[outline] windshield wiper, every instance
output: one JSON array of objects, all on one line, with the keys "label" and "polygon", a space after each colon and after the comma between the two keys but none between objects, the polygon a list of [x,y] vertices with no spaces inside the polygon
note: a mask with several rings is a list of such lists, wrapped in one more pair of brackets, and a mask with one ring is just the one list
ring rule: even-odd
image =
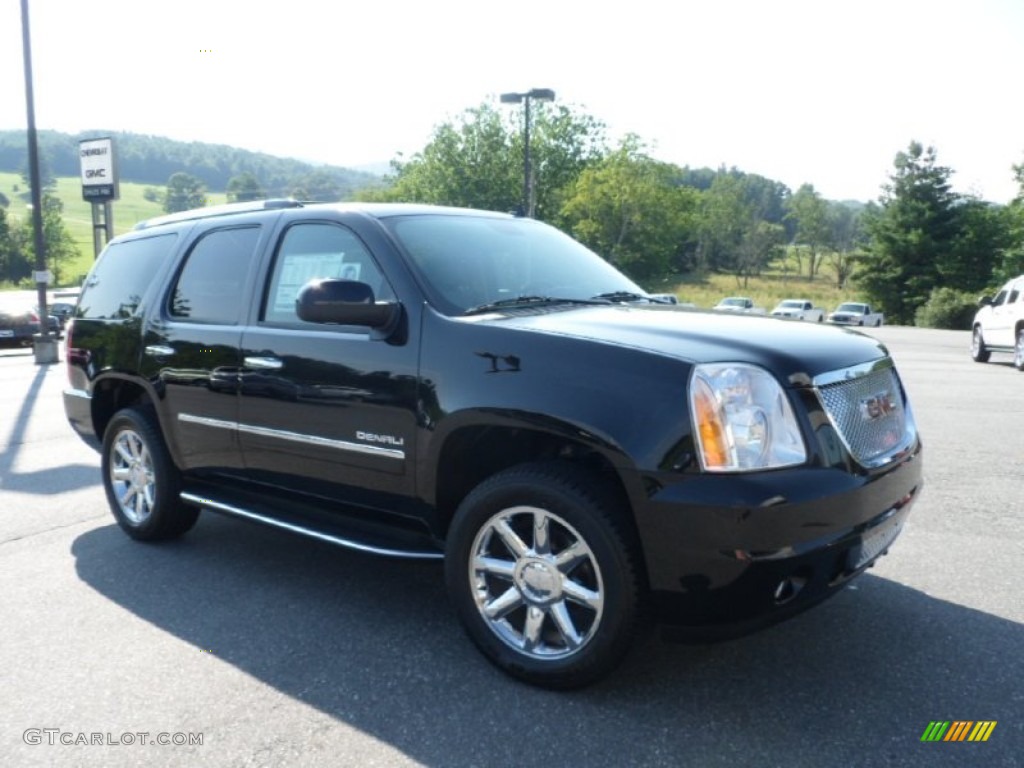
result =
[{"label": "windshield wiper", "polygon": [[613,291],[596,295],[591,299],[602,299],[610,301],[634,301],[645,300],[654,303],[670,303],[668,300],[628,291]]},{"label": "windshield wiper", "polygon": [[478,314],[502,308],[509,307],[543,304],[557,304],[561,303],[586,305],[607,304],[608,300],[601,297],[595,297],[591,299],[584,299],[535,295],[525,295],[489,302],[472,307],[464,311],[464,315]]}]

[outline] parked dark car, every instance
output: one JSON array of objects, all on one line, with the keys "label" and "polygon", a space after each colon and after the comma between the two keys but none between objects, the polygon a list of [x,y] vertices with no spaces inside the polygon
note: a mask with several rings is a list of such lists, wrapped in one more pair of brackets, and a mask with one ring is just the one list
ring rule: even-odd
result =
[{"label": "parked dark car", "polygon": [[[0,346],[9,347],[30,347],[33,343],[33,336],[40,332],[39,314],[36,308],[23,301],[0,298]],[[61,329],[60,322],[56,316],[48,315],[50,332],[60,335]]]},{"label": "parked dark car", "polygon": [[59,327],[62,331],[65,328],[68,321],[73,315],[75,307],[74,303],[62,301],[55,301],[48,304],[48,312],[59,320]]},{"label": "parked dark car", "polygon": [[873,338],[815,324],[770,322],[740,313],[700,312],[658,302],[594,253],[549,225],[503,214],[413,205],[306,205],[290,201],[266,201],[191,211],[144,223],[110,242],[88,276],[68,335],[66,411],[74,430],[100,446],[103,484],[114,517],[127,535],[140,540],[168,539],[190,530],[204,508],[384,556],[443,559],[448,592],[468,635],[490,661],[517,678],[556,689],[588,684],[610,671],[627,651],[641,616],[648,614],[688,632],[738,633],[790,616],[828,597],[873,564],[894,542],[922,486],[921,446],[906,394],[886,347]]}]

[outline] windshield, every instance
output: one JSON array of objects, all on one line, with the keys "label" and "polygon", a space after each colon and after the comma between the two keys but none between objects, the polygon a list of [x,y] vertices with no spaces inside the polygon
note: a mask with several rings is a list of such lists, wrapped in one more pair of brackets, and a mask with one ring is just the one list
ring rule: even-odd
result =
[{"label": "windshield", "polygon": [[844,303],[839,306],[837,311],[841,312],[862,313],[864,312],[864,305],[855,303]]},{"label": "windshield", "polygon": [[719,302],[719,306],[727,306],[746,307],[747,300],[743,298],[726,298]]},{"label": "windshield", "polygon": [[793,308],[798,309],[804,307],[804,302],[800,301],[786,300],[788,301],[782,301],[779,306],[783,308]]},{"label": "windshield", "polygon": [[536,302],[537,297],[583,301],[605,294],[621,299],[646,297],[646,293],[607,262],[578,242],[551,226],[529,219],[465,215],[431,214],[383,219],[384,224],[405,249],[433,305],[446,314],[455,315],[497,302],[515,305],[516,298],[525,297]]}]

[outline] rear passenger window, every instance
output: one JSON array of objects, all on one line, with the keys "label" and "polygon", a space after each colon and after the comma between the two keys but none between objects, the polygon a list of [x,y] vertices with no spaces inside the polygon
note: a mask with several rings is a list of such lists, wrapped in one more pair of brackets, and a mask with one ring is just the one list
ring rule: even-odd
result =
[{"label": "rear passenger window", "polygon": [[1016,286],[1011,292],[1007,303],[1014,303],[1017,301],[1020,291]]},{"label": "rear passenger window", "polygon": [[161,264],[168,257],[177,239],[176,233],[112,243],[104,250],[84,285],[77,313],[79,317],[102,319],[119,319],[132,317],[138,310],[142,300]]},{"label": "rear passenger window", "polygon": [[259,226],[217,230],[207,233],[199,239],[190,252],[173,290],[169,310],[171,316],[179,319],[214,324],[235,324],[239,322],[244,299],[244,289],[260,233]]},{"label": "rear passenger window", "polygon": [[296,316],[295,299],[300,289],[309,281],[315,279],[336,278],[359,281],[370,285],[377,300],[394,300],[394,294],[368,251],[355,234],[343,226],[324,223],[293,224],[285,233],[279,246],[268,290],[262,320],[273,323],[304,323]]}]

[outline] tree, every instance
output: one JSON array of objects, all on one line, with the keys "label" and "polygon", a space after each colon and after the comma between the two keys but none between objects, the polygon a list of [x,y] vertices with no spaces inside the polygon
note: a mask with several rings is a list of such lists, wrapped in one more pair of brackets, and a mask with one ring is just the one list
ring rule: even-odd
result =
[{"label": "tree", "polygon": [[971,293],[981,292],[990,284],[994,270],[1002,254],[1012,247],[1012,222],[1007,210],[973,197],[964,197],[954,209],[956,216],[957,230],[950,249],[938,263],[941,284]]},{"label": "tree", "polygon": [[32,271],[31,263],[27,259],[21,246],[22,240],[17,230],[13,228],[7,218],[7,212],[4,207],[0,207],[0,281],[8,281],[12,283],[16,283],[30,275]]},{"label": "tree", "polygon": [[778,190],[766,184],[763,178],[722,169],[706,192],[702,193],[699,209],[699,231],[698,263],[703,267],[736,274],[738,285],[746,286],[750,276],[760,274],[770,261],[779,255],[779,248],[785,237],[784,227],[767,216],[775,216]]},{"label": "tree", "polygon": [[[57,180],[52,170],[48,154],[41,149],[37,153],[41,186],[40,194],[41,196],[54,191],[56,188]],[[30,173],[27,159],[22,165],[20,171],[20,176],[27,190],[26,195],[29,195],[32,188]]]},{"label": "tree", "polygon": [[698,194],[693,188],[679,186],[677,181],[680,171],[677,167],[650,159],[643,151],[644,147],[636,136],[628,136],[614,153],[583,171],[571,187],[561,212],[563,222],[574,236],[636,279],[650,281],[670,272],[694,226],[693,218]]},{"label": "tree", "polygon": [[959,199],[950,189],[951,169],[938,165],[936,150],[915,141],[895,156],[893,172],[878,205],[866,212],[866,225],[870,238],[868,248],[856,277],[860,286],[872,300],[883,308],[888,318],[897,323],[912,323],[917,308],[924,304],[941,277],[940,264],[949,265],[954,258],[953,251],[958,232],[957,206]]},{"label": "tree", "polygon": [[[54,195],[44,194],[42,198],[42,224],[45,255],[47,268],[53,272],[56,285],[62,281],[64,266],[79,255],[78,247],[65,226],[62,218],[63,202]],[[35,247],[32,217],[27,217],[20,234],[21,249],[24,253],[28,263],[34,265],[36,261]]]},{"label": "tree", "polygon": [[291,189],[291,195],[297,199],[322,202],[336,202],[342,199],[342,188],[338,181],[332,173],[325,169],[318,169],[307,174],[297,181]]},{"label": "tree", "polygon": [[1018,184],[1018,194],[1002,212],[1007,234],[1007,243],[999,257],[991,281],[992,287],[999,285],[1020,274],[1024,274],[1024,163],[1013,167],[1015,178]]},{"label": "tree", "polygon": [[230,179],[226,190],[228,202],[242,202],[266,199],[267,195],[266,191],[253,173],[245,172]]},{"label": "tree", "polygon": [[865,232],[862,223],[861,210],[845,203],[837,203],[829,204],[828,216],[832,249],[828,252],[827,257],[835,275],[837,289],[843,289],[855,269],[857,254],[865,246]]},{"label": "tree", "polygon": [[811,184],[804,184],[786,201],[787,219],[795,224],[794,249],[806,248],[808,253],[808,279],[813,280],[826,251],[832,233],[829,218],[829,206]]},{"label": "tree", "polygon": [[[485,103],[466,111],[456,120],[438,126],[426,147],[408,160],[395,159],[392,164],[393,172],[391,188],[361,193],[364,198],[421,202],[513,212],[521,206],[523,178],[523,137],[517,114]],[[603,126],[593,118],[575,113],[566,106],[536,105],[531,122],[531,163],[534,180],[537,218],[553,222],[558,216],[570,187],[585,167],[603,156]]]},{"label": "tree", "polygon": [[184,172],[176,172],[169,177],[164,198],[164,212],[171,213],[188,210],[205,206],[206,202],[206,188],[204,183],[196,177]]}]

